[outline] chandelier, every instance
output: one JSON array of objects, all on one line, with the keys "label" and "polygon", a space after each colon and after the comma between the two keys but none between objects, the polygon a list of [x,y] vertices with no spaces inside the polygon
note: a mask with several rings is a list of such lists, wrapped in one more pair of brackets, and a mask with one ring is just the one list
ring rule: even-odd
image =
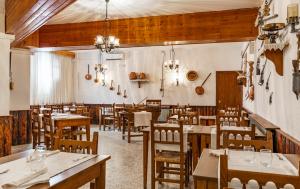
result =
[{"label": "chandelier", "polygon": [[108,6],[109,0],[105,0],[106,2],[106,14],[105,18],[106,26],[106,36],[98,35],[96,36],[95,43],[96,48],[102,50],[100,51],[108,53],[112,51],[111,50],[116,48],[120,46],[119,42],[119,38],[116,37],[108,34],[108,33],[110,26],[109,20],[108,17]]},{"label": "chandelier", "polygon": [[175,57],[175,51],[173,47],[173,44],[172,47],[170,51],[170,59],[165,62],[164,64],[165,68],[169,69],[170,70],[177,70],[178,72],[179,66],[179,59],[178,61]]}]

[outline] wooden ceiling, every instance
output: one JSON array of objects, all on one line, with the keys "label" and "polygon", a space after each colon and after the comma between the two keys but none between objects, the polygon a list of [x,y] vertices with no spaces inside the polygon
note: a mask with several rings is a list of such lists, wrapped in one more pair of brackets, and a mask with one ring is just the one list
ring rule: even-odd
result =
[{"label": "wooden ceiling", "polygon": [[[153,16],[167,15],[182,14],[200,12],[205,12],[227,10],[259,7],[259,0],[110,0],[109,5],[109,17],[112,19],[135,18]],[[95,21],[104,20],[105,16],[105,0],[78,0],[71,5],[49,20],[47,24],[60,24],[71,23],[88,22]]]},{"label": "wooden ceiling", "polygon": [[[121,47],[145,46],[160,45],[165,45],[171,43],[177,43],[181,44],[196,43],[228,42],[241,41],[246,41],[255,39],[257,35],[257,29],[254,24],[257,14],[257,8],[253,9],[248,9],[221,11],[216,12],[196,13],[176,15],[166,16],[161,16],[138,18],[112,20],[109,33],[120,38]],[[76,47],[77,50],[80,45],[83,49],[93,47],[95,36],[106,33],[104,20],[95,22],[78,23],[70,24],[46,25],[23,43],[28,46],[45,47]]]},{"label": "wooden ceiling", "polygon": [[[253,40],[257,35],[257,29],[254,24],[257,14],[257,8],[250,8],[218,11],[200,12],[207,10],[229,9],[239,7],[252,7],[260,3],[255,0],[142,0],[111,0],[112,6],[116,3],[122,4],[117,11],[121,14],[112,14],[114,18],[123,18],[111,20],[111,27],[109,33],[120,38],[121,47],[126,47],[156,45],[164,45],[172,43],[184,44],[193,43],[228,42]],[[83,17],[82,14],[87,12],[88,8],[81,11],[74,12],[68,19],[56,19],[75,7],[85,2],[85,6],[95,10],[93,2],[103,4],[104,0],[10,0],[6,0],[6,32],[17,35],[12,47],[52,47],[67,48],[71,47],[78,48],[89,48],[93,47],[95,36],[100,34],[105,35],[106,31],[104,21],[82,22],[80,21],[89,21],[96,18],[92,16]],[[186,14],[179,14],[155,16],[147,16],[154,14],[170,14],[176,12],[181,12]],[[47,23],[61,23],[54,25],[44,25]],[[136,8],[140,6],[144,8],[143,11]],[[147,17],[129,18],[136,16],[145,16]],[[185,12],[201,11],[194,13],[187,13]],[[73,21],[78,23],[64,23]],[[128,9],[125,5],[132,6]],[[156,4],[150,6],[154,1]],[[102,19],[103,16],[95,19]]]}]

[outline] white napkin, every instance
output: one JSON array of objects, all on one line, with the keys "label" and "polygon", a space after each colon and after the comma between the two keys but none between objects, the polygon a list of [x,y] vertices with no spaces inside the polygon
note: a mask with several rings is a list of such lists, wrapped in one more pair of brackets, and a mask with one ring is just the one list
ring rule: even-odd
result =
[{"label": "white napkin", "polygon": [[[23,175],[25,176],[19,179],[2,185],[2,188],[5,189],[16,189],[25,187],[29,187],[34,185],[36,184],[49,182],[50,177],[44,177],[40,179],[36,179],[36,177],[40,177],[39,176],[44,174],[47,173],[48,169],[46,168],[44,168],[40,170],[27,175]],[[33,180],[35,181],[33,182],[29,182]]]}]

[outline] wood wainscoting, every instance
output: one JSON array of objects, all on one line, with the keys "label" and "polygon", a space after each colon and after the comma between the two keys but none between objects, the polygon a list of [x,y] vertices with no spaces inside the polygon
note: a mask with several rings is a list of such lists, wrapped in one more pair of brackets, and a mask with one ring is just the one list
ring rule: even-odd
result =
[{"label": "wood wainscoting", "polygon": [[12,127],[12,117],[10,116],[0,116],[0,157],[1,157],[12,154],[11,153],[12,139],[11,133]]},{"label": "wood wainscoting", "polygon": [[289,135],[283,131],[281,130],[276,130],[277,147],[278,153],[289,154],[300,154],[300,141]]},{"label": "wood wainscoting", "polygon": [[12,128],[11,132],[12,138],[12,145],[30,144],[32,140],[31,128],[30,119],[30,110],[20,110],[18,111],[10,111],[10,115],[12,116]]}]

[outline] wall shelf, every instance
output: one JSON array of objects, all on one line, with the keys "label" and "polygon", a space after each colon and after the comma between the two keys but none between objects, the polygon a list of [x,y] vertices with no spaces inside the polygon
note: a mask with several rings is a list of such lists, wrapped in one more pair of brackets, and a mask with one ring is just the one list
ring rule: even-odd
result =
[{"label": "wall shelf", "polygon": [[283,76],[283,53],[284,49],[288,46],[288,43],[282,43],[278,44],[268,44],[264,45],[264,51],[266,58],[270,60],[275,66],[276,72],[281,76]]},{"label": "wall shelf", "polygon": [[151,81],[147,79],[136,79],[134,80],[129,80],[132,82],[137,82],[138,84],[138,88],[141,88],[141,84],[147,82]]}]

